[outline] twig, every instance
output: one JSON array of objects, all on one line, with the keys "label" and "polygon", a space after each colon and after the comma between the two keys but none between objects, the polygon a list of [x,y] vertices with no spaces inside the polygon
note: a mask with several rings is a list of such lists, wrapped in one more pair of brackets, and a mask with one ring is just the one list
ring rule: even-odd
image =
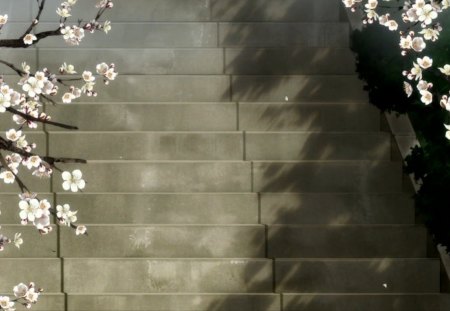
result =
[{"label": "twig", "polygon": [[45,119],[38,118],[31,116],[16,109],[11,107],[7,107],[6,110],[11,113],[16,114],[29,121],[31,121],[38,122],[55,126],[62,128],[73,130],[77,130],[79,128],[78,127],[61,123],[52,121]]}]

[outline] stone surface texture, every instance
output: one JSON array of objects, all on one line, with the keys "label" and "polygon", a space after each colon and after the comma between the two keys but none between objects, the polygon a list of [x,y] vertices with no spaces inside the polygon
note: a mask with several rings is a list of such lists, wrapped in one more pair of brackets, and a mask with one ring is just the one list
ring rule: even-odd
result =
[{"label": "stone surface texture", "polygon": [[[13,249],[0,253],[0,293],[9,292],[16,283],[33,280],[47,292],[33,309],[39,311],[449,311],[450,296],[440,292],[440,261],[429,250],[429,237],[424,226],[416,222],[411,190],[405,185],[400,158],[392,152],[392,134],[381,130],[380,112],[370,104],[355,71],[355,59],[349,47],[349,23],[343,17],[341,0],[114,0],[114,9],[105,16],[113,22],[110,34],[87,35],[81,45],[70,49],[59,36],[41,41],[35,49],[2,52],[2,59],[20,64],[25,58],[30,65],[57,70],[63,62],[72,62],[78,70],[94,70],[97,62],[115,63],[120,74],[108,87],[98,83],[99,96],[68,104],[46,105],[45,110],[54,120],[79,126],[79,131],[68,131],[49,125],[26,137],[38,141],[41,153],[88,159],[88,165],[60,165],[65,170],[81,167],[88,185],[82,193],[63,192],[58,171],[50,182],[26,178],[28,186],[55,205],[67,203],[77,210],[79,221],[87,226],[90,235],[79,237],[70,228],[53,223],[54,231],[43,238],[30,227],[19,227],[15,188],[0,186],[1,233],[10,234],[21,229],[25,242],[20,251]],[[1,33],[6,37],[21,33],[36,12],[36,0],[1,0],[0,13],[10,13],[10,21]],[[53,29],[57,23],[55,11],[61,0],[49,0],[37,30]],[[94,0],[78,0],[72,15],[90,20]],[[10,76],[14,73],[5,67],[1,73]],[[1,115],[1,122],[11,122]]]}]

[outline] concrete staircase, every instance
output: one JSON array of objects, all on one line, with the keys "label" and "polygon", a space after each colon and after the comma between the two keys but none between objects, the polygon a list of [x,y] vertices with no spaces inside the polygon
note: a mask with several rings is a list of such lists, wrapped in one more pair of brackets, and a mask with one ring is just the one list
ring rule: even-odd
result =
[{"label": "concrete staircase", "polygon": [[[415,224],[413,203],[402,182],[402,162],[393,160],[390,134],[380,130],[380,113],[370,105],[354,70],[354,59],[349,49],[349,27],[340,17],[340,0],[117,0],[110,18],[115,23],[111,35],[88,36],[80,48],[67,49],[60,37],[41,42],[36,50],[8,52],[7,59],[34,59],[34,64],[55,70],[66,60],[83,69],[102,61],[115,62],[121,75],[95,101],[45,107],[53,119],[80,126],[80,132],[66,132],[50,126],[33,135],[51,155],[87,158],[90,163],[82,168],[88,184],[84,194],[63,193],[59,177],[33,188],[57,204],[68,203],[79,211],[79,219],[89,227],[89,237],[77,237],[68,228],[55,226],[55,232],[43,239],[31,228],[18,227],[17,195],[1,193],[2,225],[5,233],[22,229],[26,243],[20,251],[10,248],[0,258],[0,292],[9,292],[15,283],[33,279],[48,292],[34,310],[51,311],[282,311],[442,311],[450,309],[450,296],[440,293],[440,260],[428,256],[426,228]],[[22,9],[5,31],[15,33],[31,15]],[[79,0],[74,15],[85,12],[92,1]],[[55,17],[50,8],[39,26],[44,30]],[[9,5],[34,6],[34,2],[16,0]],[[47,6],[56,8],[60,1],[51,0]]]}]

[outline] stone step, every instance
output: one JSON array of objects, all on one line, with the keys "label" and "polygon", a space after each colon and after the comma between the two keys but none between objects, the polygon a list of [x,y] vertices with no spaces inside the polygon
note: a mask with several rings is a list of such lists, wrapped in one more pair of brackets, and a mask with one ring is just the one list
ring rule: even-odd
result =
[{"label": "stone step", "polygon": [[[12,188],[12,193],[1,193],[0,197],[1,225],[7,225],[11,224],[15,225],[20,224],[21,220],[19,216],[20,209],[18,205],[20,201],[19,195],[18,188]],[[46,199],[49,201],[52,206],[54,206],[53,195],[49,193],[39,193],[38,198],[39,200]]]},{"label": "stone step", "polygon": [[212,310],[245,311],[255,310],[264,311],[280,311],[280,295],[276,294],[186,294],[181,293],[177,294],[69,294],[67,298],[68,300],[68,311],[121,311],[125,310],[134,311],[207,311]]},{"label": "stone step", "polygon": [[92,194],[84,193],[80,194],[62,193],[56,193],[56,200],[57,204],[68,204],[78,211],[79,220],[86,224],[258,224],[258,196],[254,193],[169,193],[155,193],[151,194],[143,193],[96,193]]},{"label": "stone step", "polygon": [[302,74],[306,75],[311,74],[334,74],[355,74],[355,63],[354,56],[349,48],[298,48],[293,47],[289,48],[225,48],[225,73],[232,74],[254,74],[271,75]]},{"label": "stone step", "polygon": [[[297,0],[289,0],[277,5],[268,0],[251,0],[244,3],[234,0],[160,0],[149,2],[145,0],[135,0],[131,1],[115,1],[113,10],[106,13],[104,17],[116,22],[138,21],[142,22],[147,21],[304,21],[339,21],[339,11],[338,0],[317,0],[313,1]],[[93,6],[88,0],[79,0],[72,11],[72,16],[81,17],[92,10]],[[40,20],[47,21],[55,21],[55,15],[53,10],[47,9]],[[47,8],[56,8],[60,3],[56,0],[50,0]],[[35,10],[37,5],[33,3]]]},{"label": "stone step", "polygon": [[[67,165],[65,169],[81,168],[87,183],[85,191],[90,192],[206,192],[251,192],[251,162],[193,162],[189,161],[177,162],[113,161],[91,161],[86,165],[79,166]],[[56,192],[62,192],[62,181],[57,177],[53,185]]]},{"label": "stone step", "polygon": [[350,40],[349,27],[347,23],[325,23],[320,23],[220,23],[218,28],[219,36],[219,46],[224,47],[283,47],[287,48],[296,47],[321,47],[348,48]]},{"label": "stone step", "polygon": [[[2,48],[2,60],[12,63],[15,65],[20,67],[22,62],[26,62],[31,68],[36,69],[37,67],[37,49],[33,48],[29,48],[25,50]],[[7,74],[11,75],[16,74],[13,70],[6,66],[0,63],[0,74]],[[4,81],[12,88],[18,90],[16,91],[21,91],[21,87],[16,84],[12,84],[6,80]],[[0,11],[3,14],[7,11],[1,8],[4,6],[3,1],[0,5]],[[14,12],[9,11],[8,14],[12,13],[12,14],[22,11],[19,9]]]},{"label": "stone step", "polygon": [[[31,224],[26,226],[20,225],[20,220],[17,225],[4,225],[2,220],[1,234],[6,236],[12,240],[14,239],[15,233],[21,233],[21,236],[24,242],[19,249],[12,243],[6,246],[4,250],[1,253],[1,258],[48,258],[46,257],[53,258],[58,256],[58,245],[57,247],[58,234],[55,226],[53,226],[53,231],[47,235],[44,236],[40,234],[36,227]],[[17,213],[20,211],[17,207]],[[3,209],[2,214],[3,216]]]},{"label": "stone step", "polygon": [[251,160],[386,160],[390,160],[391,148],[391,139],[389,133],[339,133],[271,132],[246,132],[244,140],[242,132],[196,132],[61,132],[50,132],[49,141],[49,150],[50,154],[61,157],[73,157],[91,160],[244,160],[244,142],[245,140],[245,160]]},{"label": "stone step", "polygon": [[316,22],[321,21],[326,22],[339,20],[339,3],[335,0],[316,0],[312,1],[298,0],[289,0],[278,3],[270,0],[254,0],[246,1],[230,0],[226,1],[222,0],[211,0],[211,16],[212,20],[227,21],[297,21],[308,22],[306,21]]},{"label": "stone step", "polygon": [[367,102],[368,98],[367,94],[363,89],[363,85],[356,75],[325,75],[319,76],[315,75],[291,76],[265,76],[245,75],[243,76],[232,76],[231,88],[232,90],[232,101],[245,102],[281,102],[287,99],[292,102],[345,102],[354,101]]},{"label": "stone step", "polygon": [[32,5],[30,1],[26,0],[4,0],[0,2],[0,10],[1,14],[8,14],[8,22],[17,21],[27,21],[27,22],[32,20]]},{"label": "stone step", "polygon": [[282,259],[275,261],[276,292],[291,293],[433,293],[438,293],[440,289],[440,263],[438,259],[396,259],[386,258],[384,259]]},{"label": "stone step", "polygon": [[[47,106],[46,110],[54,119],[64,123],[72,124],[77,126],[84,131],[235,131],[237,128],[237,105],[233,103],[137,103],[132,104],[126,103],[102,103],[74,103],[67,105]],[[58,131],[62,129],[52,126],[47,126],[47,130]]]},{"label": "stone step", "polygon": [[391,139],[389,133],[347,133],[295,132],[284,133],[276,132],[245,132],[245,159],[248,160],[386,160],[390,160],[391,156]]},{"label": "stone step", "polygon": [[56,49],[50,49],[40,48],[38,52],[38,56],[40,64],[49,68],[52,72],[56,72],[63,63],[70,61],[79,72],[84,69],[94,71],[97,64],[103,62],[115,64],[117,69],[121,75],[126,74],[143,74],[148,75],[169,74],[167,75],[178,74],[206,75],[211,74],[215,75],[224,73],[224,54],[223,49],[215,48],[191,48],[165,49],[161,48],[147,49],[117,48],[100,49],[98,48],[88,49],[82,48],[74,50],[62,48]]},{"label": "stone step", "polygon": [[[30,191],[40,193],[45,192],[47,193],[51,191],[50,186],[50,179],[46,178],[42,178],[32,175],[34,170],[29,170],[24,165],[19,168],[18,176]],[[6,184],[2,182],[0,189],[0,193],[20,193],[20,188],[17,183],[10,184]]]},{"label": "stone step", "polygon": [[387,257],[394,258],[427,257],[427,232],[425,228],[420,226],[388,225],[319,225],[297,226],[273,225],[268,227],[268,257],[273,258],[382,258]]},{"label": "stone step", "polygon": [[356,192],[370,193],[383,192],[400,192],[402,187],[402,167],[401,163],[392,162],[362,161],[330,161],[268,162],[258,161],[253,163],[253,191],[258,192],[337,192],[341,193]]},{"label": "stone step", "polygon": [[265,257],[265,230],[263,225],[175,225],[146,226],[128,225],[89,225],[87,237],[80,237],[75,235],[72,229],[62,227],[61,234],[61,257],[68,257],[85,258],[94,257],[111,258],[115,257],[150,258],[233,258],[237,257],[254,258],[260,258]]},{"label": "stone step", "polygon": [[300,193],[261,193],[260,197],[261,211],[261,223],[268,224],[327,224],[334,225],[357,224],[414,224],[415,220],[414,201],[411,195],[399,193],[363,194],[347,193],[349,194],[325,193],[316,194]]},{"label": "stone step", "polygon": [[[80,44],[81,48],[177,48],[210,47],[218,47],[218,24],[211,22],[188,22],[182,23],[160,22],[113,22],[112,29],[107,35],[100,31],[93,34],[87,33]],[[40,48],[71,48],[62,37],[47,37],[46,39],[39,42],[36,46]],[[46,23],[42,22],[36,27],[36,31],[40,31],[54,30],[55,23]],[[342,29],[336,33],[343,32]]]},{"label": "stone step", "polygon": [[74,157],[92,160],[243,160],[243,132],[206,133],[182,132],[74,132],[70,133],[64,132],[51,132],[49,136],[49,150],[50,154],[66,157]]},{"label": "stone step", "polygon": [[450,295],[446,294],[390,294],[384,293],[382,294],[283,294],[283,310],[288,311],[361,311],[359,310],[372,311],[388,310],[397,311],[445,311],[450,309]]},{"label": "stone step", "polygon": [[114,82],[109,85],[98,83],[95,88],[98,93],[98,97],[83,97],[83,100],[90,102],[94,101],[97,102],[161,102],[229,102],[231,98],[230,77],[225,75],[136,75],[119,75]]},{"label": "stone step", "polygon": [[0,292],[5,293],[11,293],[14,286],[20,283],[28,283],[31,281],[35,282],[37,287],[44,288],[46,292],[53,293],[61,292],[61,259],[43,258],[34,258],[30,259],[24,258],[0,258],[0,273],[2,281],[0,284]]},{"label": "stone step", "polygon": [[273,103],[255,102],[253,103],[239,103],[239,130],[252,131],[316,131],[318,132],[331,131],[357,132],[380,131],[380,112],[373,106],[366,103],[362,104],[356,103],[336,103],[332,102],[324,103]]},{"label": "stone step", "polygon": [[[64,284],[65,292],[69,294],[78,293],[171,293],[179,292],[188,293],[273,293],[272,261],[264,259],[163,259],[159,260],[153,259],[84,259],[64,258]],[[96,278],[97,282],[92,282],[92,277]]]},{"label": "stone step", "polygon": [[[45,66],[52,72],[58,72],[60,65],[69,60],[79,72],[83,70],[95,70],[96,64],[103,62],[114,63],[120,74],[181,75],[185,74],[198,75],[213,74],[254,74],[273,75],[294,74],[315,75],[319,74],[324,75],[333,74],[350,75],[355,73],[355,63],[353,54],[349,49],[331,48],[193,48],[176,48],[168,49],[161,48],[143,49],[121,48],[81,48],[74,50],[63,48],[41,48],[36,51],[29,51],[15,55],[7,55],[7,59],[14,59],[19,64],[25,59],[38,59],[41,67]],[[30,65],[36,68],[31,60]],[[305,63],[303,59],[311,60]]]},{"label": "stone step", "polygon": [[[348,48],[350,38],[348,24],[336,22],[322,23],[313,22],[307,23],[287,23],[283,22],[263,23],[257,22],[249,23],[186,22],[116,22],[110,32],[106,35],[102,32],[97,32],[93,34],[87,34],[83,39],[81,44],[83,48],[172,48],[205,47],[323,47]],[[41,41],[36,46],[42,48],[68,48],[62,37],[49,37]],[[42,22],[35,29],[39,32],[55,29],[54,23]],[[17,30],[12,28],[9,32],[13,35],[24,30],[29,25],[16,23]]]}]

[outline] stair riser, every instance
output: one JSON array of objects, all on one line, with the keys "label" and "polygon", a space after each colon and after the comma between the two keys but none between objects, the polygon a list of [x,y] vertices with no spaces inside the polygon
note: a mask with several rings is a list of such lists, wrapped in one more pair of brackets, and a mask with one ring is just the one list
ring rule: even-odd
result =
[{"label": "stair riser", "polygon": [[[74,104],[55,107],[51,106],[47,107],[47,111],[54,119],[71,124],[74,124],[84,131],[188,131],[234,131],[237,127],[237,108],[236,104],[226,103],[197,103],[163,104],[160,103],[156,104]],[[60,130],[58,127],[46,127],[52,131]]]},{"label": "stair riser", "polygon": [[180,226],[144,227],[130,226],[97,226],[93,225],[89,227],[89,236],[80,238],[74,235],[73,230],[68,229],[62,230],[61,245],[61,257],[130,257],[161,258],[233,258],[237,257],[254,258],[263,258],[265,253],[265,232],[263,226]]},{"label": "stair riser", "polygon": [[345,132],[374,131],[380,131],[380,112],[371,106],[363,104],[353,104],[339,105],[331,103],[290,104],[288,103],[239,103],[239,130],[256,131],[337,131]]},{"label": "stair riser", "polygon": [[448,296],[434,295],[399,295],[395,294],[385,295],[316,295],[305,294],[303,295],[295,294],[285,294],[283,297],[283,310],[290,311],[354,311],[365,310],[369,311],[390,310],[401,311],[405,310],[412,311],[429,311],[427,310],[443,311],[448,310],[450,304],[450,300]]},{"label": "stair riser", "polygon": [[328,224],[332,225],[355,224],[414,224],[414,205],[413,198],[398,193],[373,195],[339,194],[308,194],[304,193],[288,194],[263,193],[261,196],[261,222],[269,224]]},{"label": "stair riser", "polygon": [[440,285],[439,276],[440,265],[438,260],[422,259],[397,260],[393,259],[382,259],[378,260],[276,260],[275,271],[277,288],[275,292],[292,293],[400,293],[406,292],[411,293],[420,293],[439,292]]},{"label": "stair riser", "polygon": [[[272,261],[266,260],[162,260],[92,259],[65,259],[65,273],[64,277],[65,291],[70,294],[75,293],[171,293],[177,292],[190,293],[263,293],[272,292]],[[97,282],[90,282],[92,274],[96,276]],[[77,274],[77,278],[71,277]]]},{"label": "stair riser", "polygon": [[55,196],[58,204],[68,203],[78,210],[78,217],[86,224],[199,224],[258,224],[258,199],[256,194],[218,194],[116,194],[112,193],[104,194],[69,194],[59,193]]},{"label": "stair riser", "polygon": [[242,133],[219,133],[215,134],[197,133],[135,133],[131,132],[127,133],[117,133],[108,132],[104,133],[52,133],[49,138],[50,146],[50,153],[65,156],[79,157],[91,160],[243,160],[243,137]]},{"label": "stair riser", "polygon": [[348,227],[334,226],[295,227],[285,226],[270,226],[268,230],[268,256],[271,258],[383,258],[387,257],[392,258],[426,257],[427,234],[425,228],[420,227],[386,226],[381,227],[363,226]]}]

